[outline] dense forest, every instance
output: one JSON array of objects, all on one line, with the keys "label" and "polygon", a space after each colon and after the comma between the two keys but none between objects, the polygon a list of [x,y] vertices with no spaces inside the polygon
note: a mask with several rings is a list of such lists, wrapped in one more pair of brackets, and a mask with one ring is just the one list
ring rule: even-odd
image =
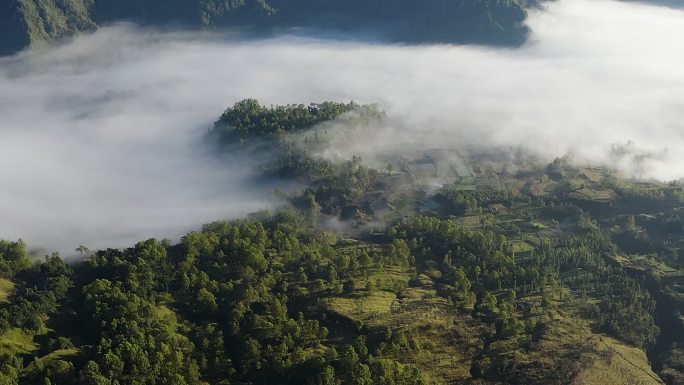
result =
[{"label": "dense forest", "polygon": [[418,42],[520,44],[526,38],[527,30],[522,24],[526,15],[525,7],[517,0],[431,0],[427,1],[339,0],[245,0],[235,1],[213,0],[62,0],[5,0],[0,3],[0,54],[10,54],[28,46],[39,45],[49,40],[95,29],[99,26],[122,20],[130,20],[149,25],[180,24],[190,28],[251,27],[255,32],[266,33],[275,29],[302,27],[369,33],[391,41]]},{"label": "dense forest", "polygon": [[[79,246],[80,259],[68,264],[57,255],[35,255],[21,240],[0,242],[0,384],[317,384],[324,385],[531,384],[683,384],[681,267],[684,260],[684,193],[680,184],[641,183],[625,180],[608,169],[577,167],[560,158],[548,164],[522,161],[518,172],[493,171],[501,161],[496,154],[476,157],[432,151],[418,157],[388,155],[385,167],[372,167],[361,159],[331,160],[317,155],[340,130],[363,130],[386,116],[377,106],[326,102],[308,105],[264,106],[251,98],[226,109],[205,138],[218,151],[275,152],[261,167],[265,175],[296,181],[302,188],[283,195],[283,208],[256,213],[242,220],[210,223],[176,241],[149,239],[125,249],[90,250]],[[446,172],[468,161],[473,175]],[[438,188],[423,182],[437,176],[452,177]],[[489,183],[494,176],[500,185],[495,188]]]}]

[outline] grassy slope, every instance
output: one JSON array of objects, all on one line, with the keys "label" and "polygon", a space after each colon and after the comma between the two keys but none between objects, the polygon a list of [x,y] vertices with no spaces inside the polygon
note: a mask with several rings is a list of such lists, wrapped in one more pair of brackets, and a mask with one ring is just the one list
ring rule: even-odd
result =
[{"label": "grassy slope", "polygon": [[27,366],[26,370],[30,371],[34,369],[37,364],[46,365],[53,362],[58,361],[67,361],[72,358],[78,355],[79,350],[75,348],[69,349],[63,349],[54,351],[32,362]]},{"label": "grassy slope", "polygon": [[15,354],[28,354],[38,349],[38,345],[33,340],[33,335],[26,332],[21,329],[16,328],[12,328],[0,336],[0,354],[7,353],[14,355]]},{"label": "grassy slope", "polygon": [[11,294],[15,287],[15,285],[12,281],[5,279],[0,278],[0,303],[4,303],[7,302],[8,296]]},{"label": "grassy slope", "polygon": [[[325,309],[371,329],[378,330],[390,329],[396,332],[402,332],[409,336],[409,346],[397,351],[390,351],[383,354],[404,363],[417,365],[428,384],[472,383],[477,384],[491,384],[485,380],[474,380],[470,373],[471,365],[477,354],[483,347],[479,345],[479,336],[486,326],[465,312],[457,310],[436,294],[429,284],[398,290],[377,290],[369,294],[361,284],[354,294],[332,297],[322,302]],[[652,370],[644,352],[612,338],[593,333],[588,323],[574,316],[571,308],[551,314],[550,326],[530,351],[515,352],[523,377],[532,383],[544,383],[557,377],[560,382],[575,385],[655,385],[663,384]],[[409,282],[409,272],[399,267],[391,266],[368,276],[381,289],[383,281]],[[501,342],[503,349],[514,340],[505,340]],[[566,306],[559,302],[560,309]]]},{"label": "grassy slope", "polygon": [[601,336],[593,336],[592,341],[592,352],[587,354],[592,361],[573,381],[572,385],[649,385],[664,384],[652,370],[645,354],[641,349],[628,346],[612,338]]},{"label": "grassy slope", "polygon": [[554,317],[553,325],[544,335],[538,347],[538,351],[533,357],[540,366],[553,365],[571,366],[576,364],[575,373],[571,385],[658,385],[664,384],[653,371],[644,351],[607,336],[596,334],[592,332],[587,322],[558,313]]},{"label": "grassy slope", "polygon": [[424,287],[411,287],[399,289],[409,283],[409,272],[398,266],[389,266],[368,276],[369,280],[373,282],[378,289],[369,294],[365,289],[362,281],[357,292],[349,296],[332,297],[322,303],[327,310],[356,322],[361,322],[367,327],[373,330],[391,329],[395,333],[403,333],[409,336],[409,345],[398,351],[394,350],[383,353],[384,357],[392,358],[406,364],[414,364],[422,371],[427,384],[441,384],[458,383],[469,379],[471,361],[476,351],[477,336],[481,331],[480,323],[456,311],[442,299],[438,297],[433,289]]},{"label": "grassy slope", "polygon": [[387,314],[391,311],[392,304],[396,301],[396,295],[383,291],[378,291],[366,296],[361,296],[348,298],[344,297],[335,297],[325,301],[328,308],[347,318],[365,320],[376,317],[381,317]]}]

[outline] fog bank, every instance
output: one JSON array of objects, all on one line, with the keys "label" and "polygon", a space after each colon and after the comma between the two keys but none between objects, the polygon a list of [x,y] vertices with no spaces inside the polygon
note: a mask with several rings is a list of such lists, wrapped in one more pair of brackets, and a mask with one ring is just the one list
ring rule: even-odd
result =
[{"label": "fog bank", "polygon": [[[644,3],[601,0],[563,0],[531,13],[528,23],[533,32],[529,42],[519,50],[456,46],[399,46],[287,36],[265,40],[245,40],[234,34],[168,33],[119,24],[47,49],[30,51],[0,61],[0,215],[0,238],[24,240],[68,253],[82,243],[92,248],[126,246],[150,236],[175,238],[207,221],[241,216],[270,204],[269,188],[254,183],[249,159],[218,160],[206,154],[200,143],[203,134],[221,112],[236,101],[250,97],[267,104],[310,102],[329,100],[379,103],[388,112],[390,124],[328,153],[346,156],[400,148],[471,146],[521,147],[548,159],[570,153],[579,161],[610,164],[636,176],[669,180],[684,177],[684,70],[680,69],[684,53],[684,11]],[[610,151],[620,144],[625,151]]]}]

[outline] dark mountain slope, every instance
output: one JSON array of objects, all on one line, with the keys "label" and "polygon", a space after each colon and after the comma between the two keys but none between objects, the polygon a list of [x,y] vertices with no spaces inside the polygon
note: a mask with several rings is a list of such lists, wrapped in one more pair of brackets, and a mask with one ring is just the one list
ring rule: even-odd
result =
[{"label": "dark mountain slope", "polygon": [[10,2],[0,2],[0,54],[4,55],[15,51],[27,46],[30,42],[25,21],[22,17],[16,5]]},{"label": "dark mountain slope", "polygon": [[90,16],[90,0],[5,0],[0,7],[0,53],[5,54],[14,52],[29,45],[35,45],[45,41],[76,33],[82,31],[90,30],[96,27]]},{"label": "dark mountain slope", "polygon": [[29,46],[36,46],[53,39],[95,29],[100,25],[120,20],[130,20],[149,25],[179,24],[194,28],[209,28],[250,25],[261,31],[267,32],[274,28],[305,27],[349,30],[376,31],[379,35],[391,41],[418,43],[440,42],[447,43],[520,44],[525,38],[528,30],[522,24],[526,15],[524,6],[517,0],[428,0],[419,2],[404,0],[267,0],[136,0],[4,0],[0,6],[0,54],[9,54]]}]

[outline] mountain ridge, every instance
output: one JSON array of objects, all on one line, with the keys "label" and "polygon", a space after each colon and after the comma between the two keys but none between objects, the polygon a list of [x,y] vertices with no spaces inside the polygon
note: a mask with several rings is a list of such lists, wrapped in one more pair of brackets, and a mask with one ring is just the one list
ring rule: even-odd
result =
[{"label": "mountain ridge", "polygon": [[415,43],[467,43],[509,45],[521,44],[527,36],[527,29],[523,24],[526,17],[526,5],[516,0],[432,0],[416,3],[405,0],[395,0],[390,3],[378,0],[363,1],[315,0],[238,0],[229,2],[217,0],[172,0],[165,2],[154,0],[9,0],[0,5],[0,55],[12,54],[25,48],[39,46],[56,39],[94,30],[108,23],[125,20],[147,25],[178,24],[197,29],[207,29],[250,25],[265,31],[285,27],[308,27],[346,31],[378,29],[392,42]]}]

